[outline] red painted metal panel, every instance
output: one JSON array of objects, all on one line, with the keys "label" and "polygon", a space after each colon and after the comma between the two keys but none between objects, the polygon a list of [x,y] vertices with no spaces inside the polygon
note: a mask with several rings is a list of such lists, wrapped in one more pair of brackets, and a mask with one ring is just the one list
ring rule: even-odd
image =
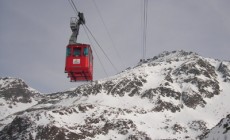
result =
[{"label": "red painted metal panel", "polygon": [[89,44],[81,44],[77,43],[79,44],[71,44],[67,46],[66,63],[65,68],[65,72],[68,73],[68,77],[69,77],[71,81],[92,81],[93,79],[93,60],[92,51]]}]

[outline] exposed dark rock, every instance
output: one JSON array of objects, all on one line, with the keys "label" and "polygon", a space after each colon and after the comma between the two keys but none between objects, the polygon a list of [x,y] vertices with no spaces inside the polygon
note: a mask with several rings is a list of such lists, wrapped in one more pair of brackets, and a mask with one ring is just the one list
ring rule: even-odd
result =
[{"label": "exposed dark rock", "polygon": [[193,130],[198,131],[206,132],[208,130],[206,124],[207,123],[202,120],[195,120],[188,123],[189,128]]},{"label": "exposed dark rock", "polygon": [[167,97],[171,97],[175,99],[175,100],[179,100],[181,96],[181,93],[177,92],[170,88],[164,87],[161,86],[161,87],[156,88],[156,92],[157,92],[164,97],[166,96]]},{"label": "exposed dark rock", "polygon": [[[196,77],[192,78],[189,78],[184,80],[184,82],[189,83],[191,83],[195,85],[198,89],[201,95],[205,97],[211,98],[215,95],[219,95],[220,94],[220,90],[219,83],[218,81],[214,79],[212,80],[205,80],[199,79]],[[209,91],[208,89],[209,88],[213,91]]]},{"label": "exposed dark rock", "polygon": [[177,76],[183,74],[190,75],[188,74],[193,74],[194,76],[201,75],[201,74],[207,77],[208,78],[215,77],[218,75],[215,72],[215,67],[213,66],[208,62],[202,59],[197,59],[196,61],[186,62],[179,67],[178,69],[174,70],[173,74]]},{"label": "exposed dark rock", "polygon": [[156,97],[160,96],[174,98],[175,100],[179,100],[181,95],[181,93],[177,92],[170,88],[164,87],[160,86],[162,87],[160,87],[153,89],[149,89],[143,92],[142,96],[141,96],[142,98],[147,97],[149,99],[153,99],[153,97],[158,96]]},{"label": "exposed dark rock", "polygon": [[144,91],[141,97],[144,98],[153,99],[153,97],[157,96],[156,91],[156,89],[149,89],[145,91]]},{"label": "exposed dark rock", "polygon": [[183,92],[182,95],[182,100],[186,106],[187,106],[194,109],[199,105],[202,107],[204,107],[206,103],[203,99],[201,95],[195,92],[191,91],[190,90],[190,94],[188,90],[188,92]]},{"label": "exposed dark rock", "polygon": [[170,110],[170,111],[175,113],[176,111],[180,111],[180,106],[174,105],[173,103],[162,101],[161,99],[157,99],[159,100],[154,104],[156,104],[153,110],[153,111],[157,112],[161,112],[165,110]]},{"label": "exposed dark rock", "polygon": [[35,139],[48,140],[64,140],[66,139],[71,140],[75,140],[84,139],[87,137],[83,134],[77,134],[69,131],[69,130],[62,128],[60,128],[55,126],[51,126],[47,125],[49,126],[38,126],[37,130],[37,134]]},{"label": "exposed dark rock", "polygon": [[173,83],[173,81],[170,75],[170,74],[169,72],[165,78],[165,80],[169,81],[169,82]]},{"label": "exposed dark rock", "polygon": [[185,132],[186,133],[187,132],[186,128],[181,126],[180,124],[175,124],[170,128],[172,129],[174,134],[179,133]]},{"label": "exposed dark rock", "polygon": [[125,140],[153,140],[144,132],[138,132],[135,134],[129,135],[129,137]]},{"label": "exposed dark rock", "polygon": [[212,77],[216,77],[217,75],[215,71],[215,67],[211,65],[208,61],[206,61],[203,59],[198,59],[197,63],[199,67],[200,66],[202,69],[201,73],[202,71],[202,75],[203,73],[206,77],[211,78]]},{"label": "exposed dark rock", "polygon": [[29,118],[23,117],[16,117],[11,123],[4,127],[2,131],[0,131],[0,140],[9,140],[26,139],[31,139],[30,135],[27,134],[31,134],[30,131],[31,126],[32,128],[32,123]]},{"label": "exposed dark rock", "polygon": [[227,65],[222,62],[221,62],[217,70],[222,73],[222,77],[224,78],[224,82],[230,82],[230,71],[227,66]]},{"label": "exposed dark rock", "polygon": [[125,87],[129,84],[130,80],[125,78],[124,79],[120,81],[120,82],[115,85],[115,83],[113,87],[112,86],[110,91],[109,89],[107,94],[118,95],[121,97],[124,96],[125,92],[126,87],[125,89]]}]

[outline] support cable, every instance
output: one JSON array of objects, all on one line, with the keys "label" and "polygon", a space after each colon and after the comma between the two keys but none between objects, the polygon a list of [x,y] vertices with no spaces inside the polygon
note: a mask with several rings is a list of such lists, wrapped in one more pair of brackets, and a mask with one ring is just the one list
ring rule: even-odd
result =
[{"label": "support cable", "polygon": [[96,43],[103,53],[107,59],[113,67],[118,74],[118,71],[114,64],[112,62],[109,58],[105,52],[102,48],[98,41],[97,41],[95,37],[87,26],[87,25],[84,24],[84,26],[85,26],[87,30],[90,34]]},{"label": "support cable", "polygon": [[[106,25],[101,13],[97,5],[95,0],[92,0],[94,5],[95,6],[100,18],[102,22],[104,27],[105,27],[106,32],[111,42],[112,46],[115,51],[115,53],[120,60],[122,59],[118,51],[113,39],[112,38],[112,37]],[[123,65],[124,65],[124,61],[120,61]]]},{"label": "support cable", "polygon": [[74,0],[68,0],[75,13],[78,15],[79,11],[78,11],[74,2],[72,1]]},{"label": "support cable", "polygon": [[[110,63],[117,73],[118,73],[118,70],[109,58],[106,54],[104,50],[103,50],[101,46],[94,36],[90,30],[87,26],[88,25],[84,24],[82,25],[85,26],[85,27],[92,37],[96,43],[103,53],[107,59]],[[79,12],[78,11],[75,4],[74,4],[73,0],[69,0],[69,2],[74,11],[75,13],[76,11],[77,16]]]},{"label": "support cable", "polygon": [[[107,73],[103,64],[96,50],[96,48],[95,50],[92,46],[93,52],[95,52],[96,55],[99,61],[100,65],[101,65],[103,70],[107,77],[108,77],[108,73]],[[85,32],[87,36],[90,43],[91,45],[92,43],[92,42],[86,30],[85,26],[83,26]]]},{"label": "support cable", "polygon": [[148,0],[144,0],[144,23],[143,27],[144,25],[143,30],[143,61],[145,59],[146,55],[146,46],[147,42],[146,44],[147,38],[147,26],[148,14],[147,16],[148,8]]}]

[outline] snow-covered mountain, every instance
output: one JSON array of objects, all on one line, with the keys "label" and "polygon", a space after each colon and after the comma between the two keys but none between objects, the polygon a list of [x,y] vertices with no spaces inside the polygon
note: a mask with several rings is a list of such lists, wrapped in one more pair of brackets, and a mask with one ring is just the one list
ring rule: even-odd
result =
[{"label": "snow-covered mountain", "polygon": [[[230,114],[230,92],[230,62],[226,61],[221,61],[209,58],[205,58],[193,52],[177,51],[172,52],[166,52],[145,61],[140,62],[137,66],[128,69],[114,76],[77,87],[77,88],[68,91],[55,93],[46,95],[42,95],[28,87],[24,86],[29,91],[30,103],[24,108],[20,110],[15,110],[5,114],[0,121],[0,139],[93,139],[119,139],[117,140],[126,139],[144,139],[202,139],[217,138],[212,135],[217,132],[218,127],[223,128],[218,135],[224,134],[224,138],[230,138],[229,123],[227,115]],[[0,107],[9,110],[9,105],[13,101],[7,104],[9,92],[5,92],[3,89],[10,89],[11,86],[5,86],[9,83],[2,78],[0,84],[1,89],[0,94],[1,98]],[[12,98],[18,101],[22,98],[16,97],[13,93]],[[20,95],[25,92],[14,90]],[[223,120],[217,125],[222,118]],[[16,108],[12,105],[12,109]]]},{"label": "snow-covered mountain", "polygon": [[2,78],[0,76],[0,119],[2,119],[9,115],[26,109],[29,108],[34,105],[37,104],[41,97],[41,96],[38,91],[30,87],[21,79],[8,77]]}]

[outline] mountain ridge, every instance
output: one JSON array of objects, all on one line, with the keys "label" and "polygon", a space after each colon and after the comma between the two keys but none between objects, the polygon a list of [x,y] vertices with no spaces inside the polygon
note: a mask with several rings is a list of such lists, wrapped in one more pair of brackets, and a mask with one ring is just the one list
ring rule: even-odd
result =
[{"label": "mountain ridge", "polygon": [[[114,76],[83,85],[71,90],[40,96],[38,102],[30,107],[23,111],[13,113],[6,117],[0,120],[0,138],[17,139],[8,134],[16,133],[17,138],[36,139],[49,139],[53,138],[76,139],[152,139],[203,139],[203,135],[210,132],[209,129],[213,127],[223,118],[230,113],[228,108],[229,104],[227,101],[230,97],[228,93],[230,85],[230,63],[227,61],[221,61],[209,58],[204,58],[193,52],[176,51],[164,52],[153,58],[138,63],[138,65],[128,69]],[[13,128],[21,128],[26,129],[22,131]],[[56,132],[51,134],[45,132]],[[230,135],[228,130],[227,136]]]}]

